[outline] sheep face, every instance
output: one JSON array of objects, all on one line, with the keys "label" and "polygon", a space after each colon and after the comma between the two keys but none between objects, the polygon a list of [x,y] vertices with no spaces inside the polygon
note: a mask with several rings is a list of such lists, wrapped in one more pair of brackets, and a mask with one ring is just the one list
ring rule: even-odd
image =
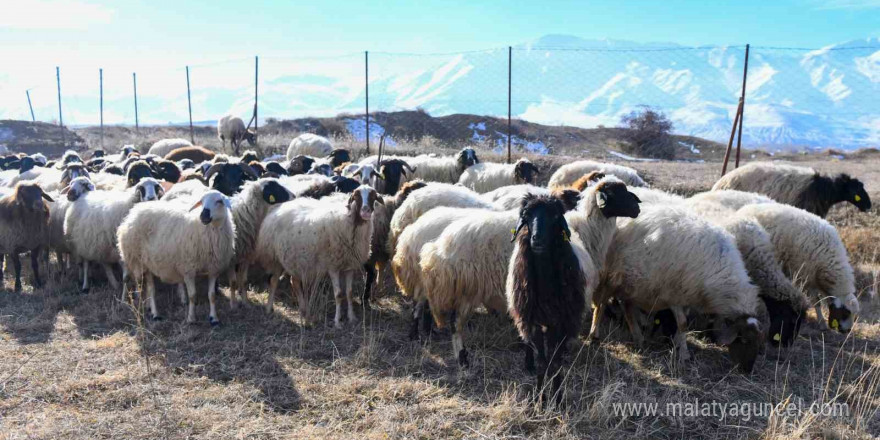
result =
[{"label": "sheep face", "polygon": [[189,159],[183,159],[179,161],[178,160],[177,164],[180,170],[186,170],[190,169],[195,168],[195,164],[193,160]]},{"label": "sheep face", "polygon": [[848,201],[857,207],[860,211],[865,212],[871,209],[871,201],[867,192],[865,191],[863,183],[858,180],[852,178],[846,174],[839,174],[834,180],[836,190],[841,201]]},{"label": "sheep face", "polygon": [[372,165],[355,165],[356,168],[344,170],[343,176],[356,178],[362,185],[370,185],[372,177],[373,178],[381,179],[385,177],[378,173]]},{"label": "sheep face", "polygon": [[733,318],[728,318],[716,320],[716,339],[719,344],[727,346],[732,360],[744,373],[751,373],[760,348],[764,341],[764,334],[760,326],[758,319],[752,316],[743,315]]},{"label": "sheep face", "polygon": [[202,208],[199,218],[204,225],[208,225],[214,222],[221,222],[225,220],[231,205],[230,199],[216,190],[210,190],[189,210],[192,211],[200,207]]},{"label": "sheep face", "polygon": [[351,162],[351,158],[349,150],[345,149],[333,149],[329,154],[330,162],[333,168],[335,168],[339,166],[346,162]]},{"label": "sheep face", "polygon": [[252,162],[248,162],[248,166],[252,168],[257,175],[262,177],[266,174],[266,170],[265,168],[260,162],[256,161],[250,161]]},{"label": "sheep face", "polygon": [[384,202],[379,198],[377,193],[373,188],[363,185],[355,189],[349,199],[347,205],[351,216],[355,221],[356,225],[371,220],[374,210],[375,203],[384,204]]},{"label": "sheep face", "polygon": [[519,224],[514,232],[514,241],[522,227],[528,227],[529,246],[536,255],[545,255],[552,249],[555,244],[561,241],[566,242],[570,240],[571,232],[564,217],[565,207],[561,201],[552,197],[538,197],[528,193],[523,199],[521,204]]},{"label": "sheep face", "polygon": [[381,165],[379,174],[385,181],[385,183],[381,189],[383,194],[393,194],[397,192],[400,186],[401,177],[409,175],[406,173],[414,173],[415,169],[405,162],[399,159],[391,159],[387,160],[383,160]]},{"label": "sheep face", "polygon": [[205,180],[211,183],[211,187],[219,191],[225,195],[231,196],[240,191],[242,186],[246,180],[257,180],[258,177],[254,170],[244,163],[237,163],[233,164],[227,163],[214,163],[205,173]]},{"label": "sheep face", "polygon": [[271,161],[265,164],[265,169],[267,173],[273,173],[279,176],[288,175],[288,171],[282,166],[277,162]]},{"label": "sheep face", "polygon": [[91,159],[101,158],[105,156],[105,151],[100,149],[94,151],[91,157]]},{"label": "sheep face", "polygon": [[32,169],[36,166],[36,162],[33,158],[29,157],[25,157],[20,159],[19,174],[22,174]]},{"label": "sheep face", "polygon": [[66,186],[69,185],[72,180],[81,177],[89,177],[89,172],[86,168],[82,163],[73,163],[65,167],[60,181],[61,184]]},{"label": "sheep face", "polygon": [[342,193],[351,193],[361,186],[361,183],[357,180],[350,178],[342,176],[333,176],[330,180],[334,187],[334,191]]},{"label": "sheep face", "polygon": [[265,202],[270,205],[273,205],[286,202],[292,199],[290,192],[277,181],[278,180],[265,180],[262,184],[262,197]]},{"label": "sheep face", "polygon": [[333,175],[333,169],[329,163],[313,163],[310,170],[305,174],[318,174],[323,175],[329,177]]},{"label": "sheep face", "polygon": [[843,300],[835,297],[829,302],[828,326],[833,329],[845,334],[851,331],[853,324],[853,320],[859,309],[859,305],[858,300],[854,294],[850,294]]},{"label": "sheep face", "polygon": [[84,194],[90,191],[94,191],[95,187],[86,175],[82,177],[78,177],[70,181],[70,182],[65,188],[61,190],[61,194],[66,194],[68,201],[73,202],[79,199]]},{"label": "sheep face", "polygon": [[144,161],[134,161],[128,168],[126,173],[127,179],[127,186],[130,187],[137,185],[142,179],[150,178],[154,177],[150,166]]},{"label": "sheep face", "polygon": [[240,159],[240,162],[248,164],[255,161],[259,162],[259,158],[258,156],[254,150],[249,150],[245,152],[244,152]]},{"label": "sheep face", "polygon": [[65,151],[62,161],[62,166],[68,165],[72,163],[81,163],[83,162],[80,156],[75,152],[71,150]]},{"label": "sheep face", "polygon": [[790,346],[799,333],[800,328],[802,321],[802,317],[805,316],[805,310],[799,310],[790,303],[783,301],[779,301],[766,296],[761,297],[766,307],[771,321],[767,330],[769,336],[771,345],[775,346],[782,345],[784,348]]},{"label": "sheep face", "polygon": [[539,172],[538,168],[532,163],[530,161],[521,159],[515,164],[514,171],[514,175],[517,182],[521,183],[532,184],[534,181],[535,177]]},{"label": "sheep face", "polygon": [[315,161],[315,159],[311,157],[303,155],[298,155],[291,159],[288,168],[288,172],[290,176],[294,175],[303,174],[310,170]]},{"label": "sheep face", "polygon": [[19,184],[16,188],[14,195],[16,203],[28,210],[35,211],[45,210],[48,215],[48,208],[43,200],[54,202],[52,198],[41,189],[39,185],[35,184]]},{"label": "sheep face", "polygon": [[164,190],[159,182],[153,178],[143,178],[134,188],[138,194],[139,202],[159,200],[164,194]]},{"label": "sheep face", "polygon": [[480,162],[475,152],[472,148],[463,148],[459,153],[457,157],[457,161],[459,165],[459,169],[463,171],[465,169]]},{"label": "sheep face", "polygon": [[605,181],[598,185],[596,191],[597,205],[601,210],[602,214],[607,218],[618,217],[625,217],[636,218],[640,212],[639,204],[641,201],[636,195],[628,191],[625,184],[621,182]]}]

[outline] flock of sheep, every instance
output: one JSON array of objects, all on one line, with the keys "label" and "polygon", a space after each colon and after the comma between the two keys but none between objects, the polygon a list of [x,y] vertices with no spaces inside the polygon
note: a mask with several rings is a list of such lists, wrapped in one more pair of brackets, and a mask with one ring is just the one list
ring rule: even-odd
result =
[{"label": "flock of sheep", "polygon": [[[21,154],[0,157],[0,251],[14,263],[16,291],[21,288],[19,254],[29,252],[35,286],[40,286],[39,264],[49,265],[48,253],[55,251],[60,271],[76,262],[82,267],[82,292],[90,289],[90,266],[100,265],[124,302],[143,290],[151,319],[163,319],[155,301],[156,279],[176,285],[182,303],[188,306],[187,322],[195,322],[196,278],[208,278],[209,323],[220,324],[215,300],[220,275],[228,274],[230,302],[234,308],[247,299],[249,268],[256,265],[269,276],[269,312],[282,278],[287,277],[304,320],[311,320],[310,303],[319,284],[329,276],[336,302],[334,325],[357,321],[353,296],[354,277],[365,273],[362,307],[369,308],[370,292],[384,270],[391,269],[399,291],[413,302],[410,336],[416,338],[434,324],[451,329],[454,356],[462,368],[470,364],[464,340],[468,319],[480,306],[510,316],[524,343],[526,369],[537,374],[539,390],[550,376],[549,394],[560,400],[561,364],[569,341],[579,337],[588,305],[592,305],[590,340],[601,340],[602,321],[621,313],[636,344],[657,333],[671,337],[680,362],[689,358],[685,333],[698,326],[709,330],[716,343],[727,346],[733,362],[748,372],[766,343],[788,346],[795,340],[808,307],[814,305],[819,320],[833,329],[848,333],[859,310],[852,269],[837,230],[823,219],[832,205],[846,200],[866,212],[871,202],[860,181],[845,175],[829,177],[806,168],[765,163],[748,164],[726,175],[708,192],[685,198],[649,187],[634,168],[584,160],[562,166],[550,177],[548,187],[534,186],[539,169],[525,158],[512,164],[482,163],[473,149],[465,148],[455,156],[370,156],[353,163],[351,153],[314,134],[302,134],[291,142],[286,155],[261,160],[251,151],[232,158],[175,138],[156,142],[145,155],[128,146],[112,156],[99,151],[87,160],[70,150],[56,161]],[[218,127],[218,136],[237,145],[250,138],[239,118],[225,118]]]}]

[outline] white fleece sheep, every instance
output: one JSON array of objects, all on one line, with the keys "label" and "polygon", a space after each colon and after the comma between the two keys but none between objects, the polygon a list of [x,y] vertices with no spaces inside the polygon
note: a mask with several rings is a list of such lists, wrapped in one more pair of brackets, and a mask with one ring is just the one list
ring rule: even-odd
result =
[{"label": "white fleece sheep", "polygon": [[190,141],[180,138],[171,138],[169,139],[163,139],[155,142],[149,149],[147,154],[152,154],[160,157],[164,157],[173,150],[182,147],[193,146]]},{"label": "white fleece sheep", "polygon": [[[256,259],[271,276],[267,309],[272,311],[279,278],[285,274],[290,275],[292,288],[299,298],[300,311],[305,316],[309,309],[306,291],[329,274],[332,282],[336,304],[335,327],[341,327],[343,292],[346,296],[348,320],[352,322],[356,321],[351,296],[353,275],[362,269],[369,257],[372,228],[373,205],[379,200],[375,190],[367,186],[360,186],[349,196],[331,197],[321,200],[302,198],[281,205],[266,216],[258,236]],[[339,197],[348,197],[347,203]]]},{"label": "white fleece sheep", "polygon": [[317,157],[325,157],[330,154],[333,148],[330,140],[325,137],[310,133],[302,133],[291,141],[287,150],[287,161],[298,155],[303,155]]},{"label": "white fleece sheep", "polygon": [[685,198],[676,194],[673,194],[659,189],[643,187],[630,187],[629,190],[637,196],[642,202],[647,204],[654,203],[676,203],[683,202]]},{"label": "white fleece sheep", "polygon": [[231,144],[237,156],[241,142],[246,140],[253,145],[254,133],[247,129],[242,119],[233,115],[225,115],[218,120],[217,125],[217,129],[218,139],[221,140],[224,150],[227,139]]},{"label": "white fleece sheep", "polygon": [[[445,156],[439,157],[425,154],[412,157],[408,156],[383,156],[383,159],[399,159],[404,161],[416,171],[407,176],[409,180],[421,179],[427,182],[456,183],[464,171],[469,167],[480,162],[473,148],[464,148],[455,156]],[[374,155],[361,159],[360,164],[371,164],[377,167],[378,156]]]},{"label": "white fleece sheep", "polygon": [[49,205],[50,218],[49,221],[49,248],[55,251],[59,263],[63,268],[64,255],[71,253],[64,232],[65,217],[68,210],[74,202],[88,192],[96,189],[88,177],[77,177],[71,181],[69,185],[60,192],[53,194],[54,203]]},{"label": "white fleece sheep", "polygon": [[795,283],[803,282],[808,295],[814,302],[818,319],[824,324],[820,300],[828,298],[832,300],[829,306],[849,312],[842,318],[832,311],[829,317],[830,324],[836,330],[849,331],[852,327],[854,316],[860,312],[859,302],[855,295],[854,273],[845,248],[837,230],[825,220],[806,211],[783,204],[772,203],[745,206],[738,211],[739,214],[753,216],[769,234],[784,270]]},{"label": "white fleece sheep", "polygon": [[442,183],[430,183],[427,187],[413,193],[395,212],[390,224],[390,230],[388,243],[389,254],[393,257],[398,237],[406,227],[416,221],[419,217],[433,208],[440,207],[479,208],[493,210],[497,208],[493,203],[484,200],[475,192],[464,187]]},{"label": "white fleece sheep", "polygon": [[[124,301],[127,295],[126,280],[130,276],[137,282],[144,276],[153,320],[160,319],[155,301],[155,285],[154,276],[167,283],[184,283],[188,292],[189,304],[187,316],[187,323],[195,323],[196,276],[208,276],[209,321],[212,326],[219,324],[215,303],[216,277],[228,267],[234,256],[235,232],[228,198],[218,191],[210,190],[203,195],[198,203],[191,207],[178,203],[147,203],[135,207],[120,226],[116,235],[119,244],[118,251],[125,262],[122,295]],[[199,206],[203,209],[195,211]]]},{"label": "white fleece sheep", "polygon": [[696,201],[704,201],[719,204],[726,208],[737,210],[744,206],[754,204],[775,203],[773,199],[757,193],[734,190],[714,190],[693,195],[687,200]]},{"label": "white fleece sheep", "polygon": [[547,186],[552,189],[568,187],[570,186],[581,177],[593,171],[600,171],[607,175],[612,175],[617,177],[623,181],[628,187],[642,187],[647,186],[636,170],[632,168],[615,164],[599,162],[588,160],[581,160],[561,166],[550,178]]},{"label": "white fleece sheep", "polygon": [[513,164],[505,164],[482,162],[467,168],[462,174],[459,179],[458,184],[471,189],[479,193],[485,193],[499,188],[505,186],[522,184],[526,183],[529,184],[533,182],[538,170],[528,159],[522,158]]},{"label": "white fleece sheep", "polygon": [[526,194],[541,195],[548,195],[552,193],[549,189],[529,184],[523,184],[519,185],[513,185],[505,186],[481,195],[482,198],[493,203],[498,209],[505,210],[518,208],[522,199]]},{"label": "white fleece sheep", "polygon": [[[647,204],[637,218],[620,220],[617,232],[609,249],[602,283],[594,296],[594,330],[598,328],[603,306],[610,297],[617,297],[628,311],[625,315],[634,339],[639,345],[643,340],[640,327],[636,321],[633,307],[649,312],[670,308],[679,323],[674,345],[678,348],[679,362],[689,358],[685,336],[687,330],[684,309],[689,308],[698,313],[718,315],[728,328],[737,329],[721,338],[724,345],[729,344],[739,333],[760,335],[760,327],[755,316],[758,305],[758,288],[751,283],[734,238],[730,233],[704,220],[684,207]],[[758,342],[749,337],[747,345],[757,354]],[[743,363],[745,369],[750,371],[754,358]],[[597,337],[591,330],[591,337]]]},{"label": "white fleece sheep", "polygon": [[79,198],[69,207],[65,217],[64,232],[72,254],[83,260],[83,291],[89,291],[88,267],[90,262],[97,262],[103,265],[109,282],[114,289],[119,287],[111,265],[120,262],[116,239],[116,230],[130,210],[139,202],[157,200],[162,196],[163,190],[159,182],[152,178],[143,178],[138,184],[124,191],[92,191]]}]

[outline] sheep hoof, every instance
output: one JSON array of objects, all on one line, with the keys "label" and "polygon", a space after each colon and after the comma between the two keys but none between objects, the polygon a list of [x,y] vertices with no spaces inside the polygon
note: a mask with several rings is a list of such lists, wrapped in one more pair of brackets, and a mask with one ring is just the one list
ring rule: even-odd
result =
[{"label": "sheep hoof", "polygon": [[80,293],[83,294],[88,294],[90,290],[90,288],[86,287],[88,288],[84,288],[80,289]]},{"label": "sheep hoof", "polygon": [[470,364],[468,359],[468,355],[467,350],[463,349],[459,351],[458,356],[458,362],[460,367],[465,369],[469,368]]},{"label": "sheep hoof", "polygon": [[16,283],[14,287],[14,291],[17,292],[21,292],[22,288],[22,285],[20,283]]},{"label": "sheep hoof", "polygon": [[208,321],[212,327],[216,327],[220,326],[221,322],[218,320],[212,317],[209,317]]},{"label": "sheep hoof", "polygon": [[152,318],[153,321],[156,322],[160,322],[164,320],[164,318],[160,315],[153,315]]},{"label": "sheep hoof", "polygon": [[344,329],[343,328],[342,323],[337,321],[337,322],[334,323],[334,328],[338,330]]}]

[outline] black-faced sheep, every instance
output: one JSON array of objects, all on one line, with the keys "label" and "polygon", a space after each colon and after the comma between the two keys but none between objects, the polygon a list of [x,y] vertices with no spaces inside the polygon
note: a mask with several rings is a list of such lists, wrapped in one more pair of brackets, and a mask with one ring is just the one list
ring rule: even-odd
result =
[{"label": "black-faced sheep", "polygon": [[210,183],[210,187],[219,191],[225,195],[231,196],[240,191],[241,188],[245,181],[258,179],[258,175],[247,165],[243,163],[216,163],[206,170],[204,177]]},{"label": "black-faced sheep", "polygon": [[414,175],[417,169],[412,167],[406,162],[400,159],[383,159],[379,167],[378,179],[374,180],[374,187],[382,194],[391,195],[397,193],[400,188],[402,183],[406,181],[410,176]]},{"label": "black-faced sheep", "polygon": [[351,155],[349,150],[345,149],[333,149],[328,155],[329,160],[332,167],[335,168],[346,162],[351,162]]},{"label": "black-faced sheep", "polygon": [[[389,159],[399,159],[403,160],[412,167],[415,171],[408,177],[412,179],[421,179],[427,182],[456,183],[466,169],[480,162],[473,148],[464,148],[455,156],[450,156],[436,157],[433,155],[420,155],[413,157],[387,157]],[[373,155],[361,160],[359,164],[369,164],[374,166],[378,166],[378,156]],[[386,159],[384,155],[382,160]]]},{"label": "black-faced sheep", "polygon": [[777,201],[800,208],[824,218],[832,206],[841,202],[850,202],[863,212],[871,209],[871,202],[862,182],[842,173],[832,177],[821,174],[811,168],[763,162],[747,164],[726,174],[715,183],[713,190],[733,189],[764,194]]},{"label": "black-faced sheep", "polygon": [[293,176],[307,173],[312,167],[316,160],[312,157],[304,155],[297,155],[289,159],[287,170],[289,175]]},{"label": "black-faced sheep", "polygon": [[34,288],[42,287],[38,266],[38,257],[41,251],[48,245],[49,233],[49,207],[45,201],[55,201],[36,184],[20,183],[15,186],[13,191],[0,199],[0,254],[8,254],[13,261],[15,274],[15,291],[21,291],[21,263],[18,254],[29,251],[31,255],[31,265],[34,277]]}]

